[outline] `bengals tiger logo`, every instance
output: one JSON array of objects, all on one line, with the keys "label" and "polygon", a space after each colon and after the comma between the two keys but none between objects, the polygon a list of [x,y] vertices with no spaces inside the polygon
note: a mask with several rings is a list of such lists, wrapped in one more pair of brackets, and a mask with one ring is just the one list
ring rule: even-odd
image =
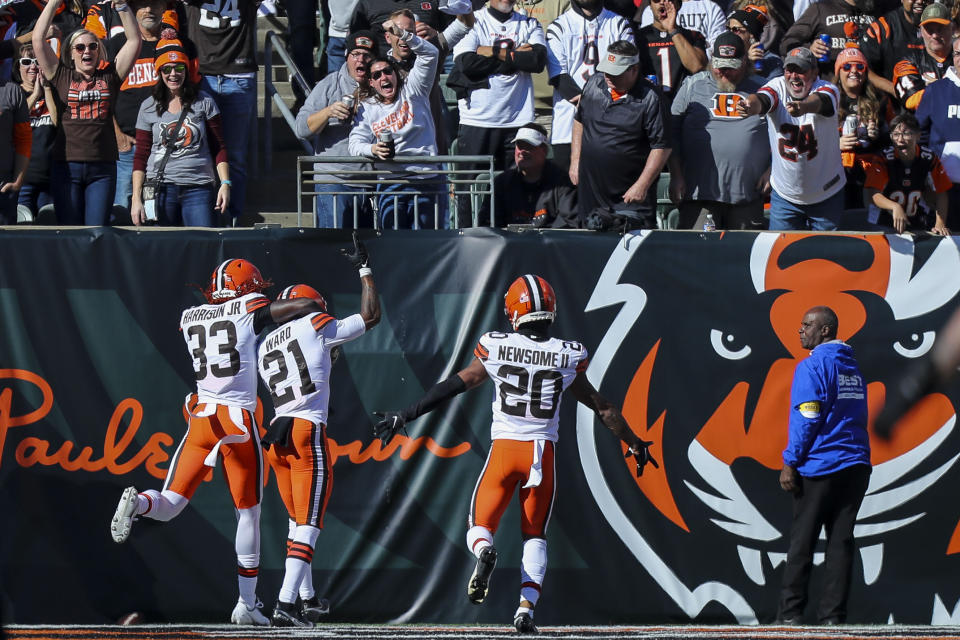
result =
[{"label": "bengals tiger logo", "polygon": [[712,113],[714,118],[723,119],[733,119],[742,120],[743,118],[737,111],[737,106],[745,97],[737,93],[725,93],[717,92],[713,98],[713,106]]},{"label": "bengals tiger logo", "polygon": [[[887,384],[905,367],[928,352],[957,301],[960,288],[958,239],[729,233],[706,237],[694,253],[672,235],[641,232],[616,245],[584,309],[613,319],[593,355],[586,375],[605,397],[622,402],[622,413],[637,436],[655,442],[650,451],[661,463],[635,478],[623,447],[612,446],[588,408],[577,408],[577,445],[588,488],[608,523],[669,600],[691,619],[726,620],[747,624],[773,620],[789,541],[790,499],[777,485],[787,439],[790,389],[795,364],[807,356],[797,335],[803,313],[814,305],[829,305],[839,316],[839,338],[852,346],[867,382],[871,426],[882,405]],[[960,565],[960,507],[955,501],[960,443],[953,400],[939,391],[925,397],[890,443],[871,438],[873,474],[855,526],[856,546],[850,617],[858,622],[956,623],[960,617],[960,595],[954,577]],[[810,584],[815,598],[820,576],[816,572]],[[823,562],[822,539],[814,563]],[[680,286],[652,286],[667,281]]]},{"label": "bengals tiger logo", "polygon": [[[199,139],[199,131],[197,126],[192,117],[188,115],[184,120],[181,127],[177,128],[178,120],[167,123],[161,125],[159,145],[159,154],[165,153],[167,148],[172,145],[173,149],[171,153],[171,157],[177,157],[181,156],[197,144]],[[174,139],[174,132],[176,132],[176,136]]]}]

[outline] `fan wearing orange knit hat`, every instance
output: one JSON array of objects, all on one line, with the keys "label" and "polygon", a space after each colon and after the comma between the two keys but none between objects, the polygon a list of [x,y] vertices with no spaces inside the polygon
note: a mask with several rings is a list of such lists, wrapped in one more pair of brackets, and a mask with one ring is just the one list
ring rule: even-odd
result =
[{"label": "fan wearing orange knit hat", "polygon": [[[835,77],[839,77],[841,69],[848,71],[855,68],[866,78],[868,62],[865,56],[858,47],[848,47],[841,50],[836,59],[834,71]],[[849,66],[859,64],[859,68]]]},{"label": "fan wearing orange knit hat", "polygon": [[198,63],[195,56],[189,56],[183,42],[178,39],[162,39],[156,44],[155,55],[155,69],[158,77],[160,76],[161,70],[165,65],[172,64],[181,63],[185,64],[189,74],[189,78],[191,82],[198,84],[201,80],[198,68]]}]

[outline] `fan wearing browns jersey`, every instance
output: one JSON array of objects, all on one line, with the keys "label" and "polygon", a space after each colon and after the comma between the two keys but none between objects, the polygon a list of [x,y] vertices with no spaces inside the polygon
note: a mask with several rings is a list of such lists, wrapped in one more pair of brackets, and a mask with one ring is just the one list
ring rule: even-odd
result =
[{"label": "fan wearing browns jersey", "polygon": [[545,278],[526,274],[513,281],[505,296],[505,311],[513,332],[492,331],[482,335],[474,351],[476,357],[469,366],[431,388],[421,400],[403,410],[375,414],[381,418],[374,431],[384,447],[408,422],[436,408],[453,397],[492,378],[496,387],[492,409],[492,445],[473,494],[468,515],[467,546],[478,560],[467,587],[467,597],[474,605],[484,602],[498,555],[493,543],[500,520],[518,486],[523,543],[519,605],[514,616],[514,625],[519,633],[535,633],[534,610],[540,595],[547,564],[546,534],[555,495],[555,446],[559,432],[560,393],[569,388],[577,400],[593,410],[605,426],[626,443],[627,457],[635,456],[638,476],[647,462],[658,466],[647,450],[650,444],[635,435],[618,410],[595,390],[586,376],[587,351],[579,342],[550,337],[550,328],[556,316],[556,295]]},{"label": "fan wearing browns jersey", "polygon": [[[333,485],[333,470],[326,433],[330,392],[330,376],[339,345],[358,338],[380,321],[380,306],[365,246],[357,239],[355,253],[348,256],[358,267],[362,287],[360,312],[339,320],[328,314],[326,302],[320,293],[308,285],[300,284],[286,287],[277,300],[313,299],[322,307],[322,311],[280,325],[265,336],[258,349],[259,375],[270,391],[276,414],[262,439],[267,450],[265,455],[276,475],[278,487],[289,518],[289,531],[284,578],[272,617],[273,626],[310,627],[329,611],[329,603],[317,596],[312,583],[311,562]],[[295,604],[299,593],[303,606],[298,610]]]},{"label": "fan wearing browns jersey", "polygon": [[263,464],[258,428],[254,414],[257,404],[256,338],[269,324],[286,322],[323,309],[317,301],[307,298],[270,302],[261,292],[272,285],[251,262],[241,259],[231,259],[222,263],[214,272],[204,293],[207,303],[190,307],[181,312],[180,328],[192,360],[197,389],[186,397],[187,430],[173,457],[162,489],[139,492],[132,486],[124,490],[111,523],[111,534],[115,542],[122,543],[129,537],[134,520],[139,516],[167,522],[181,513],[202,481],[220,459],[238,517],[235,546],[238,562],[239,599],[231,615],[231,623],[268,626],[270,621],[259,610],[262,606],[255,595],[259,568],[259,523],[263,481]]}]

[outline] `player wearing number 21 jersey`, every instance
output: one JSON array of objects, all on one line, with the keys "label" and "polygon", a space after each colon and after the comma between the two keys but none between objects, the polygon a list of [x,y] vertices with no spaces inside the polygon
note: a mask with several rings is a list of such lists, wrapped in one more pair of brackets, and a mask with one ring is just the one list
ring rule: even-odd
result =
[{"label": "player wearing number 21 jersey", "polygon": [[628,454],[636,457],[638,474],[650,459],[645,442],[636,437],[617,409],[601,396],[586,379],[587,351],[580,343],[551,337],[547,334],[555,316],[556,300],[552,287],[541,276],[524,275],[513,282],[505,297],[505,311],[515,332],[488,332],[480,338],[471,365],[431,388],[419,402],[402,411],[378,414],[383,418],[374,429],[385,445],[404,424],[432,410],[448,399],[491,378],[495,386],[492,407],[491,447],[472,496],[468,518],[467,546],[478,559],[467,588],[467,597],[475,604],[483,603],[498,555],[492,542],[501,518],[519,484],[523,546],[519,605],[513,623],[519,633],[536,633],[532,615],[539,598],[546,569],[546,535],[555,496],[555,444],[558,440],[560,396],[568,387],[579,401],[593,409],[608,428],[629,445]]},{"label": "player wearing number 21 jersey", "polygon": [[128,538],[134,518],[142,516],[161,521],[171,520],[182,511],[203,479],[220,459],[238,517],[235,547],[238,560],[238,578],[240,597],[231,615],[231,622],[238,624],[269,625],[269,621],[259,610],[256,589],[259,566],[259,521],[263,471],[259,434],[254,415],[257,399],[256,336],[270,324],[287,321],[322,309],[316,301],[305,299],[271,303],[261,292],[270,286],[255,266],[246,260],[232,259],[221,264],[212,275],[210,284],[204,293],[209,303],[185,309],[181,314],[180,328],[193,364],[197,392],[186,397],[185,410],[188,417],[187,432],[173,456],[162,491],[150,490],[140,493],[132,486],[124,490],[111,523],[111,535],[120,544]]},{"label": "player wearing number 21 jersey", "polygon": [[[289,535],[284,578],[272,618],[273,626],[310,627],[329,611],[329,603],[317,597],[312,583],[311,562],[333,485],[333,478],[326,433],[333,350],[339,345],[359,337],[379,322],[381,311],[364,244],[355,238],[355,252],[346,256],[360,269],[362,289],[360,313],[339,320],[326,313],[326,302],[316,290],[304,284],[287,287],[277,299],[284,300],[306,298],[315,299],[324,311],[285,323],[267,334],[258,347],[259,372],[273,399],[276,414],[263,438],[267,458],[276,475],[281,498],[287,510]],[[294,606],[299,594],[304,603],[299,610]]]}]

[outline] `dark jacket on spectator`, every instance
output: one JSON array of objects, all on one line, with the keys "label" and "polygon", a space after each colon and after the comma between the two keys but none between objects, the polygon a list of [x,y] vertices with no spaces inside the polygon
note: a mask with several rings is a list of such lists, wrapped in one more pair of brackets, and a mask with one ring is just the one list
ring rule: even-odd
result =
[{"label": "dark jacket on spectator", "polygon": [[[547,160],[539,181],[531,184],[525,181],[517,168],[510,169],[495,178],[494,184],[495,202],[495,226],[502,227],[511,224],[532,224],[540,228],[579,228],[576,212],[576,191],[567,174],[551,161]],[[489,201],[485,201],[480,217],[480,224],[489,223]]]},{"label": "dark jacket on spectator", "polygon": [[796,47],[808,47],[821,34],[826,34],[831,37],[829,63],[820,63],[821,77],[833,78],[833,64],[839,51],[846,47],[848,36],[844,28],[847,22],[852,22],[855,27],[853,42],[857,42],[870,24],[874,23],[876,18],[844,0],[822,0],[809,6],[783,37],[779,52],[785,57],[790,50]]}]

